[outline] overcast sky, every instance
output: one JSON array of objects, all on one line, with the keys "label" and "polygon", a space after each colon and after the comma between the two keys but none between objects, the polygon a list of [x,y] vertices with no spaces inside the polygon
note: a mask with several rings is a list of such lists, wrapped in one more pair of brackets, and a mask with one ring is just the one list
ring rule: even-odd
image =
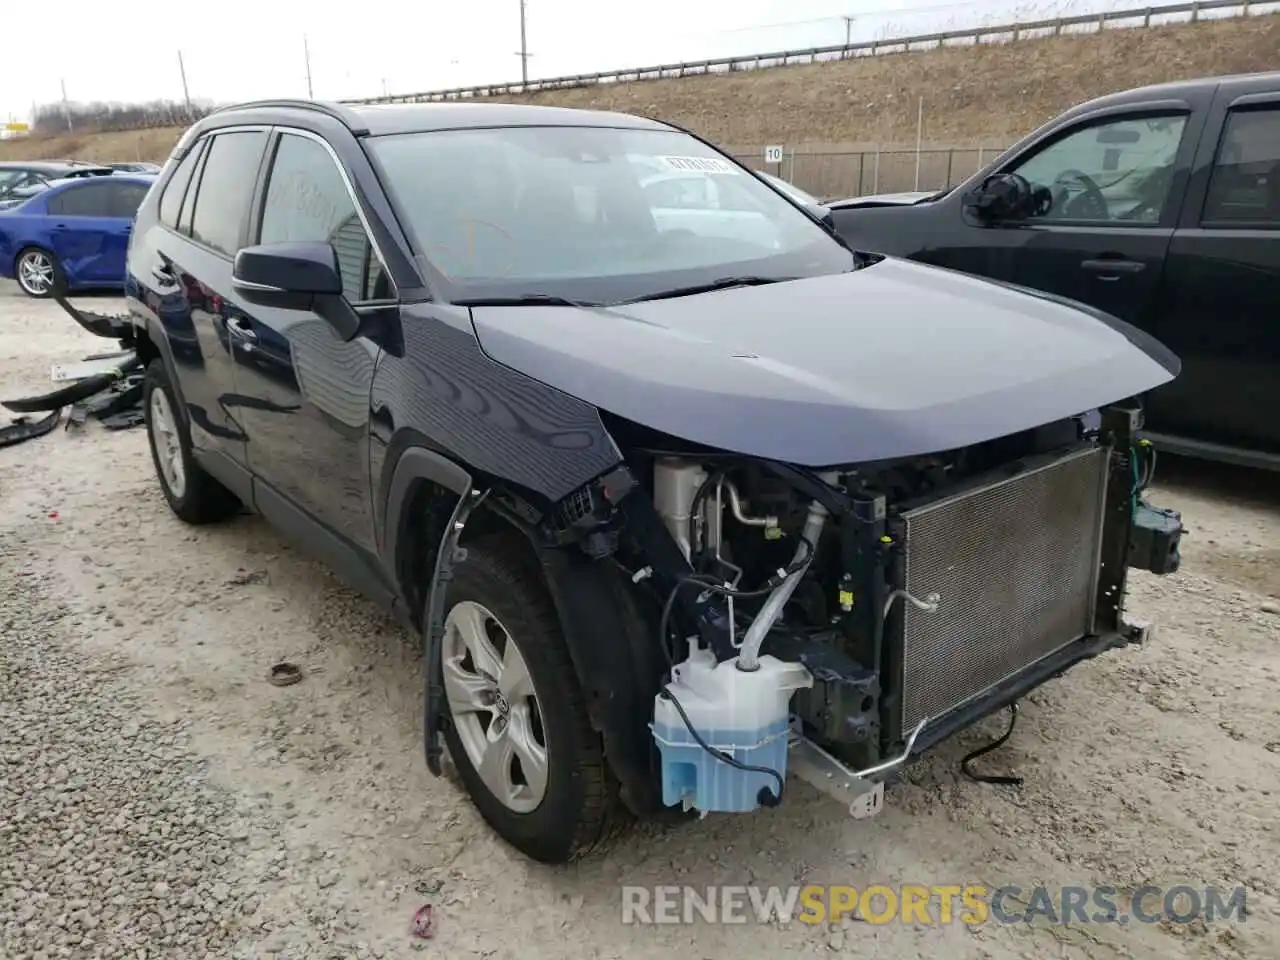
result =
[{"label": "overcast sky", "polygon": [[[310,52],[312,90],[317,98],[338,99],[520,79],[519,0],[464,0],[458,4],[402,0],[365,0],[328,4],[257,0],[124,4],[87,0],[60,0],[53,32],[37,18],[19,17],[16,22],[31,28],[31,42],[22,32],[6,33],[0,61],[0,118],[28,119],[33,103],[57,103],[63,81],[70,101],[182,99],[178,56],[181,51],[191,98],[218,102],[307,95],[304,31]],[[854,41],[1141,4],[1118,0],[763,0],[527,0],[526,15],[530,78],[844,42],[846,14],[851,16]]]}]

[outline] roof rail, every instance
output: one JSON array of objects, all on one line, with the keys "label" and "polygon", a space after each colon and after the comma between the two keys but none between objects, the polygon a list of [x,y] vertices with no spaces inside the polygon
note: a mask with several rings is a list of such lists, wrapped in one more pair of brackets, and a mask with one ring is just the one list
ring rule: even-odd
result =
[{"label": "roof rail", "polygon": [[221,113],[233,110],[283,108],[305,110],[322,113],[345,124],[355,136],[367,135],[369,131],[363,120],[353,110],[334,102],[299,99],[268,99],[231,104],[217,108],[212,113]]}]

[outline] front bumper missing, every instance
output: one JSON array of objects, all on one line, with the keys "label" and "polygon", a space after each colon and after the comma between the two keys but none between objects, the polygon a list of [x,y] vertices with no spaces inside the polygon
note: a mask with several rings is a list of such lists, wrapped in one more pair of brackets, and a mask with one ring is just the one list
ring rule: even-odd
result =
[{"label": "front bumper missing", "polygon": [[1123,620],[1120,630],[1081,638],[1045,657],[998,684],[981,696],[928,723],[913,745],[912,753],[918,755],[953,735],[1017,701],[1048,681],[1063,674],[1078,663],[1119,647],[1147,642],[1153,628],[1147,622]]},{"label": "front bumper missing", "polygon": [[1154,628],[1149,622],[1125,619],[1119,631],[1081,638],[1002,682],[982,696],[936,719],[919,721],[895,756],[872,767],[854,770],[805,737],[794,726],[790,734],[788,758],[789,772],[826,794],[847,805],[852,816],[861,818],[879,813],[885,780],[907,763],[958,732],[1007,707],[1049,680],[1064,673],[1078,663],[1119,647],[1148,643]]}]

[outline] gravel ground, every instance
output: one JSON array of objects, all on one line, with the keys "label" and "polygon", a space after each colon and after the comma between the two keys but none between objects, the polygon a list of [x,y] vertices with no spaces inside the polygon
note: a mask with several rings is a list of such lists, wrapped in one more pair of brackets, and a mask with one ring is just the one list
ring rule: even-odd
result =
[{"label": "gravel ground", "polygon": [[[1280,700],[1280,478],[1163,460],[1157,500],[1182,509],[1189,528],[1183,572],[1167,579],[1135,576],[1132,609],[1160,623],[1154,643],[1084,664],[1027,699],[1013,740],[984,763],[1027,778],[1021,789],[975,784],[959,776],[959,756],[1001,731],[995,718],[915,764],[877,819],[858,822],[802,784],[778,811],[635,832],[608,852],[567,870],[533,866],[494,839],[452,781],[430,778],[421,759],[419,658],[410,639],[254,517],[193,531],[171,517],[155,484],[142,430],[107,433],[91,423],[78,433],[57,433],[0,453],[0,959],[59,957],[313,957],[730,958],[750,953],[1008,959],[1275,957],[1280,939],[1280,816]],[[1249,910],[1245,923],[1057,926],[891,924],[623,926],[621,884],[1021,884],[1246,886]],[[45,390],[50,364],[103,348],[50,305],[30,302],[0,287],[0,396]],[[269,665],[284,658],[303,666],[304,681],[282,689],[264,682]],[[432,941],[410,940],[410,919],[421,904],[433,904],[439,927]],[[94,298],[94,309],[118,309],[118,300]]]}]

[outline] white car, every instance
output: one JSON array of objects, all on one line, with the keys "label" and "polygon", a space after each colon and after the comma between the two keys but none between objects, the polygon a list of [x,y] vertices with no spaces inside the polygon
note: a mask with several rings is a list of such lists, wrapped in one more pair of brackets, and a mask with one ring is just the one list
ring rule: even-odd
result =
[{"label": "white car", "polygon": [[[743,170],[726,166],[723,172],[688,172],[672,170],[655,173],[640,181],[660,228],[665,231],[684,229],[703,236],[752,241],[770,249],[776,248],[779,242],[772,221],[760,208],[750,191],[743,188],[737,178],[748,176]],[[814,207],[820,206],[817,200],[778,178],[761,172],[763,177],[798,204]]]}]

